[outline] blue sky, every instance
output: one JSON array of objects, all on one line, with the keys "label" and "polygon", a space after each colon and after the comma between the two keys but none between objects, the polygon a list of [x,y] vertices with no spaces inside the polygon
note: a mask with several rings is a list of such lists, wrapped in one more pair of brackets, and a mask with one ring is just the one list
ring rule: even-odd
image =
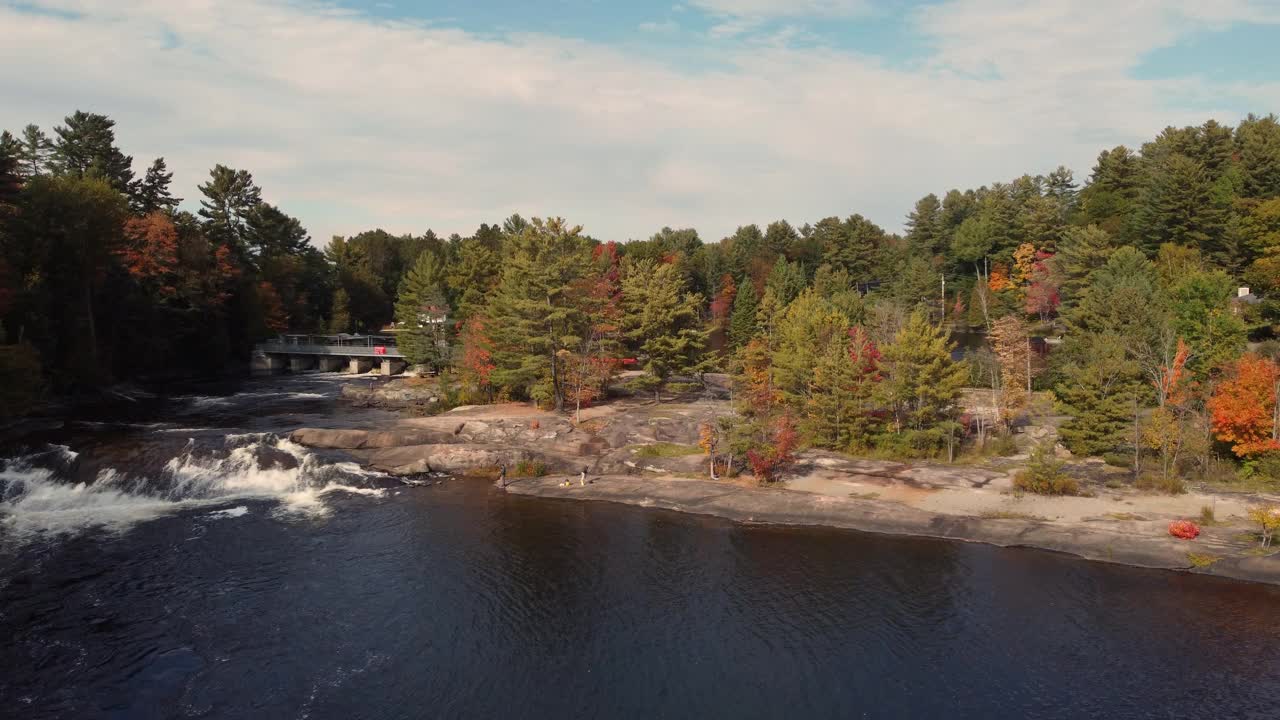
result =
[{"label": "blue sky", "polygon": [[565,216],[597,237],[622,240],[647,236],[665,225],[697,228],[706,240],[719,239],[741,224],[786,218],[796,224],[858,212],[895,231],[920,196],[1069,166],[1084,180],[1099,150],[1118,144],[1140,145],[1164,127],[1280,110],[1280,0],[934,0],[687,0],[680,2],[581,0],[470,2],[456,0],[0,0],[0,127],[15,130],[32,121],[49,129],[76,108],[106,113],[117,119],[120,145],[143,166],[158,154],[168,159],[180,194],[190,199],[214,162],[251,170],[269,200],[302,219],[318,242],[376,226],[395,232],[465,233],[510,214]]}]

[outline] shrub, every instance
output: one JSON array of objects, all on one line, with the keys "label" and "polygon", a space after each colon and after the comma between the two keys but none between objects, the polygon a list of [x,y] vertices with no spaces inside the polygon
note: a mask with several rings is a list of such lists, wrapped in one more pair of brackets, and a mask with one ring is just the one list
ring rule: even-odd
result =
[{"label": "shrub", "polygon": [[635,448],[636,457],[655,458],[672,458],[703,454],[702,450],[696,446],[665,442],[659,442],[650,444],[642,445]]},{"label": "shrub", "polygon": [[1205,505],[1201,507],[1200,514],[1200,524],[1204,526],[1208,526],[1216,524],[1216,509],[1211,505]]},{"label": "shrub", "polygon": [[1186,486],[1180,478],[1173,476],[1166,477],[1158,473],[1144,473],[1136,481],[1136,487],[1141,490],[1154,491],[1172,495],[1182,494],[1186,492]]},{"label": "shrub", "polygon": [[1025,468],[1014,477],[1014,486],[1019,490],[1045,495],[1078,495],[1080,491],[1077,481],[1063,472],[1064,463],[1055,456],[1051,447],[1047,444],[1040,444],[1034,448]]},{"label": "shrub", "polygon": [[1018,450],[1017,444],[1014,437],[1011,433],[1002,433],[990,439],[987,446],[992,454],[1002,457],[1009,457],[1017,454]]},{"label": "shrub", "polygon": [[512,477],[541,477],[547,474],[548,468],[545,462],[540,461],[520,460],[516,464],[512,473]]},{"label": "shrub", "polygon": [[1188,520],[1177,520],[1170,523],[1168,531],[1171,536],[1181,539],[1190,540],[1197,538],[1201,531],[1199,525],[1192,521]]},{"label": "shrub", "polygon": [[704,389],[702,385],[698,383],[686,382],[671,382],[666,385],[666,390],[676,395],[685,395],[700,392]]},{"label": "shrub", "polygon": [[1131,468],[1133,464],[1133,456],[1121,453],[1112,452],[1103,454],[1102,458],[1106,464],[1114,467],[1127,468]]},{"label": "shrub", "polygon": [[1280,506],[1255,506],[1248,510],[1248,518],[1259,526],[1261,546],[1265,548],[1271,545],[1275,532],[1280,529]]}]

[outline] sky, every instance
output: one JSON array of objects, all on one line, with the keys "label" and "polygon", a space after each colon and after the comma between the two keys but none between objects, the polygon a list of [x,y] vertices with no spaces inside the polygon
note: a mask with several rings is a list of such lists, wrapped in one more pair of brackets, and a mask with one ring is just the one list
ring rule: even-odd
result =
[{"label": "sky", "polygon": [[1089,0],[1026,2],[1015,0],[682,0],[330,0],[0,0],[0,127],[16,132],[29,122],[49,130],[77,108],[115,118],[119,143],[140,173],[154,156],[165,156],[188,209],[215,162],[251,171],[267,200],[302,220],[317,243],[378,227],[394,233],[470,234],[481,222],[499,222],[508,215],[561,216],[602,240],[644,239],[664,226],[695,228],[710,242],[742,225],[784,219],[796,224],[857,212],[896,232],[919,197],[1069,167],[1083,181],[1103,147],[1140,145],[1166,127],[1280,111],[1280,0]]}]

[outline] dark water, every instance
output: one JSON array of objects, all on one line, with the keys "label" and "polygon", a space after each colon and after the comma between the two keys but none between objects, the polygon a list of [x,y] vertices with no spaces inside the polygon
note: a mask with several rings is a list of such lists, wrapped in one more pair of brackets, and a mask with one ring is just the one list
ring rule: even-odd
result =
[{"label": "dark water", "polygon": [[[228,401],[188,400],[163,405],[146,427],[80,426],[53,438],[71,449],[30,448],[0,471],[6,488],[0,530],[0,718],[235,718],[881,718],[1275,718],[1280,699],[1280,590],[1192,576],[1098,565],[1044,553],[837,532],[742,527],[716,520],[619,506],[503,496],[482,483],[458,481],[411,487],[290,446],[270,429],[354,419],[332,411],[333,380],[309,379],[261,386]],[[75,493],[75,482],[89,475],[96,481]],[[377,422],[376,412],[353,420]]]}]

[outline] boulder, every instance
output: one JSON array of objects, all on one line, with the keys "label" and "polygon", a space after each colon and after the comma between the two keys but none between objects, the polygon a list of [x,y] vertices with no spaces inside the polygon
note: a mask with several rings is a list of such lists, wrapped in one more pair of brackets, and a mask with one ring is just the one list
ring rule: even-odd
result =
[{"label": "boulder", "polygon": [[412,475],[430,472],[461,473],[473,470],[492,468],[505,464],[510,467],[523,460],[542,460],[552,465],[547,459],[534,452],[518,448],[505,448],[473,444],[425,444],[375,449],[367,452],[368,463],[376,469],[396,475]]}]

